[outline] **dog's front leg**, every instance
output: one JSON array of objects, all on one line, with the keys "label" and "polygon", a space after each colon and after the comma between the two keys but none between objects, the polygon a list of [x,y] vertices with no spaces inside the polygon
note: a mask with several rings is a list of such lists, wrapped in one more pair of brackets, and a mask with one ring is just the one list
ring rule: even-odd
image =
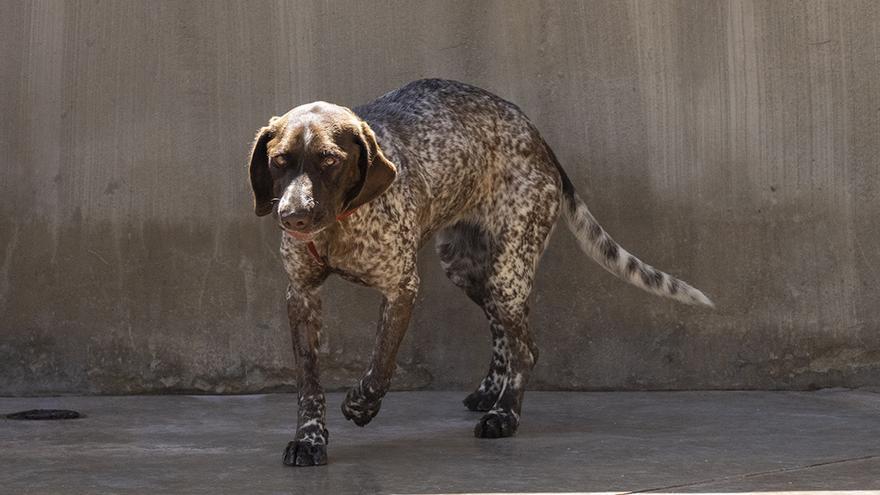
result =
[{"label": "dog's front leg", "polygon": [[330,435],[325,426],[325,397],[319,380],[318,351],[321,311],[321,301],[315,288],[297,288],[289,287],[287,293],[288,314],[296,363],[296,378],[298,393],[298,420],[295,438],[288,444],[283,456],[283,464],[296,466],[326,465],[327,457],[326,449]]},{"label": "dog's front leg", "polygon": [[342,411],[345,417],[359,426],[364,426],[372,420],[379,411],[382,399],[389,389],[392,376],[396,366],[396,354],[407,329],[418,288],[419,280],[417,274],[413,273],[392,288],[383,290],[384,296],[378,328],[376,342],[369,367],[362,379],[349,391],[342,405]]}]

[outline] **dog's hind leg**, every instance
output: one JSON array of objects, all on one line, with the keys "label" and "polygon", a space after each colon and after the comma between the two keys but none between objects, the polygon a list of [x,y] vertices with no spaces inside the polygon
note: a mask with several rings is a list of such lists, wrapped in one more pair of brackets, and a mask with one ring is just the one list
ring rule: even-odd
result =
[{"label": "dog's hind leg", "polygon": [[[482,308],[486,304],[487,293],[486,289],[488,276],[487,272],[490,262],[491,240],[485,230],[476,223],[463,221],[446,228],[438,233],[436,239],[436,250],[441,260],[441,265],[449,279],[466,293],[470,299]],[[487,375],[483,378],[476,390],[466,397],[463,402],[466,407],[473,411],[488,411],[495,403],[501,390],[508,363],[507,341],[502,327],[489,319],[492,338],[492,355]]]},{"label": "dog's hind leg", "polygon": [[513,178],[523,182],[509,181],[510,191],[499,188],[494,203],[486,204],[483,223],[491,240],[485,279],[483,308],[491,323],[493,330],[500,329],[501,350],[507,357],[506,369],[501,382],[501,388],[496,401],[475,427],[474,435],[481,438],[494,438],[512,436],[518,428],[525,387],[537,359],[537,348],[530,334],[528,319],[529,312],[528,303],[539,259],[545,248],[559,211],[560,195],[555,177],[539,169]]},{"label": "dog's hind leg", "polygon": [[[495,401],[475,427],[474,435],[481,438],[495,438],[512,436],[518,429],[525,387],[532,369],[537,361],[537,349],[530,334],[528,319],[528,299],[534,274],[534,264],[528,256],[523,259],[514,244],[507,244],[496,259],[486,285],[487,297],[483,306],[494,332],[499,332],[493,351],[506,356],[506,367],[500,378],[500,388]],[[518,257],[512,261],[511,256]]]}]

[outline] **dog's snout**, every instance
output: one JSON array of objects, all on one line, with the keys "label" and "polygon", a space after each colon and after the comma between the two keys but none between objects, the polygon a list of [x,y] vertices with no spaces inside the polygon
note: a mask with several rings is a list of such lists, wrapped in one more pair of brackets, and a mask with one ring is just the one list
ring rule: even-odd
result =
[{"label": "dog's snout", "polygon": [[288,230],[301,232],[306,231],[313,225],[311,212],[300,210],[296,211],[285,212],[280,215],[280,219],[283,226]]}]

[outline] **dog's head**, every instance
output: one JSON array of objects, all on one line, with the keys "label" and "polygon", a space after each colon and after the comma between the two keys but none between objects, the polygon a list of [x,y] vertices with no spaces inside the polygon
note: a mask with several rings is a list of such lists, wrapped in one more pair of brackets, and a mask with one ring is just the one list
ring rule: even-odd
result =
[{"label": "dog's head", "polygon": [[275,213],[280,227],[297,239],[306,240],[335,222],[338,216],[370,201],[384,192],[396,178],[396,167],[383,154],[370,127],[349,109],[324,102],[317,102],[297,107],[280,117],[273,117],[267,125],[259,130],[252,150],[249,171],[254,200],[255,213],[259,216]]}]

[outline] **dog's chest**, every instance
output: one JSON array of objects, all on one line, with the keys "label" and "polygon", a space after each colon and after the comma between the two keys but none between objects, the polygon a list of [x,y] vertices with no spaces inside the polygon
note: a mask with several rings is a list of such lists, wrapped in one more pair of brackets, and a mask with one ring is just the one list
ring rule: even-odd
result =
[{"label": "dog's chest", "polygon": [[312,259],[317,263],[322,263],[328,270],[354,283],[367,286],[385,286],[405,272],[409,264],[413,263],[415,251],[412,240],[411,228],[406,220],[398,217],[397,222],[379,222],[367,215],[359,216],[354,214],[325,238],[316,239],[314,243],[315,253],[318,259]]}]

